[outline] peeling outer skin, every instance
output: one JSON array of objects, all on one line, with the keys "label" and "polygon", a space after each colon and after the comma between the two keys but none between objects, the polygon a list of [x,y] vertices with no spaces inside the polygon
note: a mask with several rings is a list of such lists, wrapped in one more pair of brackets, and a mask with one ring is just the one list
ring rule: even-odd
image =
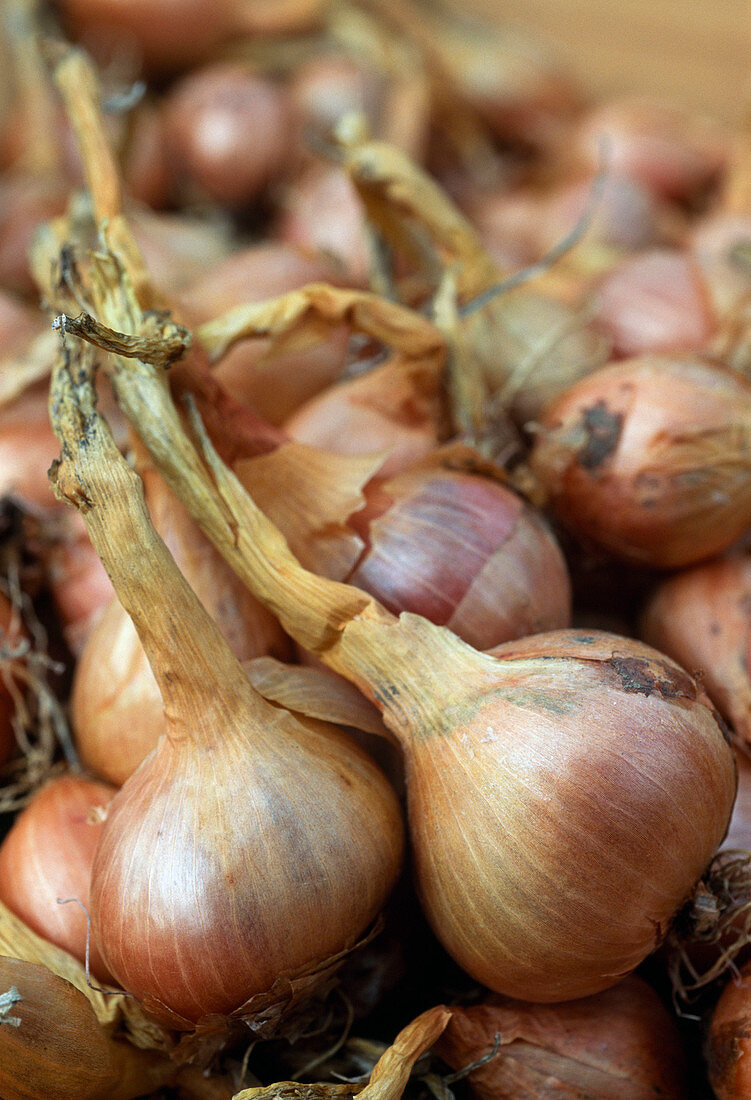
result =
[{"label": "peeling outer skin", "polygon": [[168,1016],[172,1017],[172,1027],[184,1033],[170,1057],[179,1064],[197,1062],[205,1064],[234,1037],[252,1033],[255,1038],[265,1040],[287,1036],[292,1041],[309,1025],[308,1004],[313,998],[317,1001],[325,997],[336,984],[336,971],[353,952],[369,943],[381,930],[383,920],[379,917],[363,938],[349,948],[323,961],[294,973],[279,976],[268,991],[255,995],[227,1016],[215,1014],[205,1016],[195,1024],[179,1016],[157,1001],[151,1004],[145,999],[139,1003],[145,1012],[154,1011],[165,1023]]}]

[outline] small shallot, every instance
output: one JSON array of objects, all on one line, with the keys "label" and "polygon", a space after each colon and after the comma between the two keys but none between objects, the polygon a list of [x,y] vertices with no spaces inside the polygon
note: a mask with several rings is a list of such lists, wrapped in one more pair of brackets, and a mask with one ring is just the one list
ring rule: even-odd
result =
[{"label": "small shallot", "polygon": [[491,996],[470,1007],[453,1006],[451,1020],[434,1049],[456,1072],[485,1057],[484,1063],[472,1070],[466,1081],[475,1100],[575,1100],[645,1100],[650,1097],[666,1100],[685,1100],[688,1090],[685,1058],[675,1021],[650,986],[634,975],[610,989],[590,997],[554,1005],[541,1005]]},{"label": "small shallot", "polygon": [[[0,848],[0,900],[38,934],[68,951],[82,962],[85,958],[87,942],[87,922],[85,914],[89,907],[89,885],[94,852],[102,830],[104,812],[115,792],[113,787],[83,777],[70,775],[55,778],[39,789],[17,818]],[[95,946],[91,944],[91,972],[100,982],[112,980]]]}]

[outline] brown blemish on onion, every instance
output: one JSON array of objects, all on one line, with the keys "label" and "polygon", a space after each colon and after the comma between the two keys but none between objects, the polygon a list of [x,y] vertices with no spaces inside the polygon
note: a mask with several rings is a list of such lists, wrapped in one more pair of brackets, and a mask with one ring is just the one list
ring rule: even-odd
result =
[{"label": "brown blemish on onion", "polygon": [[696,699],[697,695],[696,686],[690,676],[679,669],[661,661],[635,657],[618,657],[614,655],[609,662],[619,677],[625,691],[649,696],[656,693],[667,699],[682,697]]},{"label": "brown blemish on onion", "polygon": [[584,430],[587,436],[586,441],[577,454],[579,465],[588,470],[594,470],[616,450],[620,437],[624,418],[622,413],[612,413],[601,399],[594,405],[584,410],[582,417]]}]

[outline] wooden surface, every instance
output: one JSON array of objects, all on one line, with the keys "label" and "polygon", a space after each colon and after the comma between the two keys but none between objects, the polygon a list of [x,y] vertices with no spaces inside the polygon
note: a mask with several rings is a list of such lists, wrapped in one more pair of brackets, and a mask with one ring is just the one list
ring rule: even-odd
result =
[{"label": "wooden surface", "polygon": [[570,64],[584,86],[599,97],[632,91],[654,94],[735,124],[751,112],[751,0],[557,0],[469,0],[468,5],[494,12],[495,17],[518,28],[538,32]]}]

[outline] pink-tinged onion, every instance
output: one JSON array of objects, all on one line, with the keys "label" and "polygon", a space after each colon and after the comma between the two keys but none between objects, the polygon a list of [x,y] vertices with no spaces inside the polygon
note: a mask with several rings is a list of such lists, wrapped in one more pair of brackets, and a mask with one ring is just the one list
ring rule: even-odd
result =
[{"label": "pink-tinged onion", "polygon": [[208,5],[202,0],[108,0],[60,0],[59,6],[67,33],[80,41],[97,57],[108,61],[114,52],[135,54],[148,71],[156,73],[168,72],[197,63],[219,45],[232,29],[233,0],[218,0]]},{"label": "pink-tinged onion", "polygon": [[592,108],[577,125],[574,137],[575,152],[594,167],[602,161],[604,142],[609,173],[629,176],[647,185],[658,195],[675,200],[689,200],[718,179],[729,155],[729,138],[714,122],[683,109],[643,98],[634,97],[627,99],[623,98]]},{"label": "pink-tinged onion", "polygon": [[690,253],[665,250],[650,250],[624,260],[604,276],[597,287],[595,324],[611,338],[614,355],[626,357],[652,352],[688,351],[701,349],[715,331],[717,320],[701,269]]},{"label": "pink-tinged onion", "polygon": [[390,360],[364,374],[332,386],[301,406],[284,425],[285,432],[296,441],[346,455],[384,454],[384,461],[380,472],[383,477],[391,476],[418,461],[434,450],[440,440],[445,421],[444,400],[435,372],[404,372],[403,364]]},{"label": "pink-tinged onion", "polygon": [[233,207],[240,207],[251,202],[274,176],[279,173],[289,153],[288,144],[291,120],[285,93],[267,78],[253,74],[241,65],[225,63],[208,66],[187,76],[168,93],[163,109],[162,120],[166,144],[176,177],[182,179],[188,188],[209,199]]},{"label": "pink-tinged onion", "polygon": [[433,1050],[457,1072],[487,1056],[488,1060],[469,1074],[467,1081],[471,1095],[478,1100],[570,1100],[646,1100],[649,1096],[666,1100],[686,1100],[688,1084],[684,1053],[675,1021],[652,988],[640,978],[632,976],[608,990],[580,1000],[545,1006],[491,995],[477,1005],[452,1007],[449,1024]]},{"label": "pink-tinged onion", "polygon": [[743,554],[703,564],[677,574],[661,582],[648,601],[641,620],[641,636],[650,644],[663,651],[690,671],[700,676],[710,697],[741,740],[751,747],[751,555]]},{"label": "pink-tinged onion", "polygon": [[302,147],[311,135],[327,138],[343,115],[353,111],[363,112],[372,130],[377,131],[381,108],[386,91],[386,77],[372,67],[343,54],[332,53],[303,61],[295,70],[287,86],[291,108],[299,129],[298,145]]},{"label": "pink-tinged onion", "polygon": [[136,201],[154,209],[161,209],[168,204],[173,191],[174,169],[166,146],[164,128],[161,111],[152,103],[147,102],[139,106],[130,116],[126,147],[123,157],[123,182],[127,194]]},{"label": "pink-tinged onion", "polygon": [[[104,814],[116,788],[79,776],[57,777],[38,790],[18,816],[0,848],[0,900],[39,935],[67,951],[83,963],[86,953],[90,879],[95,850],[102,830]],[[94,943],[90,943],[90,964],[95,980],[110,982],[111,977]]]},{"label": "pink-tinged onion", "polygon": [[58,511],[60,506],[50,491],[47,471],[56,454],[57,444],[49,424],[47,409],[47,383],[29,389],[13,402],[0,410],[0,496],[11,495],[32,511]]},{"label": "pink-tinged onion", "polygon": [[228,256],[200,275],[196,271],[190,286],[178,296],[181,312],[185,312],[192,323],[211,320],[236,306],[276,296],[313,282],[341,282],[341,273],[331,259],[321,254],[292,245],[270,241],[248,247]]},{"label": "pink-tinged onion", "polygon": [[61,215],[66,208],[69,189],[67,181],[19,172],[6,174],[0,184],[0,286],[22,294],[30,295],[36,293],[36,286],[30,270],[28,257],[32,238],[38,227],[50,219]]},{"label": "pink-tinged onion", "polygon": [[543,413],[530,461],[560,519],[580,537],[590,539],[621,558],[646,565],[672,567],[696,563],[728,547],[751,522],[751,386],[743,377],[695,357],[671,358],[653,355],[610,364],[576,383]]},{"label": "pink-tinged onion", "polygon": [[392,612],[411,611],[447,627],[478,649],[487,649],[514,638],[567,626],[570,620],[570,585],[563,555],[543,521],[513,491],[487,478],[441,469],[420,469],[372,486],[367,507],[349,521],[365,538],[366,548],[347,580],[371,593]]},{"label": "pink-tinged onion", "polygon": [[331,255],[346,273],[348,282],[354,285],[364,285],[367,281],[370,263],[363,210],[354,187],[341,168],[324,165],[312,165],[288,186],[282,198],[282,207],[275,234],[282,242],[312,251],[317,251]]},{"label": "pink-tinged onion", "polygon": [[[472,208],[471,216],[488,248],[517,258],[524,263],[535,262],[567,235],[583,215],[591,195],[592,181],[590,177],[558,184],[543,192],[520,191],[502,192],[494,196],[482,196]],[[638,181],[615,176],[607,179],[597,208],[593,213],[583,247],[585,252],[591,245],[631,251],[654,245],[660,234],[660,208],[654,196]]]}]

